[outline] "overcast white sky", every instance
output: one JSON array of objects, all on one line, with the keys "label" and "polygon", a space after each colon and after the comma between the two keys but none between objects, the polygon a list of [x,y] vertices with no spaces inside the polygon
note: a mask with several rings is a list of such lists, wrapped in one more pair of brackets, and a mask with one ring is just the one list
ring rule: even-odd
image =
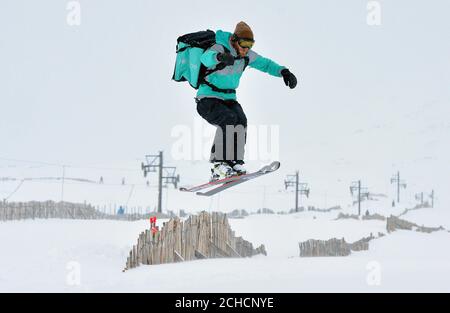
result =
[{"label": "overcast white sky", "polygon": [[[85,166],[133,166],[146,154],[166,151],[167,161],[176,166],[185,183],[203,182],[208,175],[207,163],[179,162],[171,159],[170,152],[175,140],[170,133],[178,125],[193,126],[195,115],[194,90],[187,85],[171,81],[174,63],[176,38],[185,33],[209,28],[232,31],[237,22],[244,20],[254,29],[256,42],[254,50],[290,68],[299,78],[298,88],[290,91],[281,80],[250,69],[243,76],[238,96],[250,123],[256,125],[276,125],[280,127],[280,173],[264,183],[282,186],[283,177],[299,169],[308,181],[324,192],[334,187],[333,183],[342,180],[347,191],[349,180],[365,177],[370,181],[385,181],[397,169],[409,170],[410,180],[423,183],[427,189],[438,177],[443,190],[447,186],[448,172],[442,170],[448,163],[450,80],[449,2],[445,0],[424,1],[410,0],[381,1],[381,26],[367,26],[367,0],[254,1],[131,1],[81,0],[81,26],[69,26],[66,22],[68,1],[44,0],[37,1],[1,0],[0,8],[0,158],[16,159]],[[15,163],[0,159],[0,165]]]}]

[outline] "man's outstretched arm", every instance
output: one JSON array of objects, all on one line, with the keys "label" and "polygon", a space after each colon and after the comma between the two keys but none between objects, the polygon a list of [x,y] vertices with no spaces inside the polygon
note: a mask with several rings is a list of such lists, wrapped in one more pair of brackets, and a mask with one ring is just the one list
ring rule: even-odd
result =
[{"label": "man's outstretched arm", "polygon": [[249,66],[256,69],[269,74],[273,76],[279,77],[283,77],[285,84],[291,88],[295,88],[297,81],[295,75],[290,72],[286,67],[280,65],[268,58],[263,57],[255,52],[251,50],[248,54],[249,60]]}]

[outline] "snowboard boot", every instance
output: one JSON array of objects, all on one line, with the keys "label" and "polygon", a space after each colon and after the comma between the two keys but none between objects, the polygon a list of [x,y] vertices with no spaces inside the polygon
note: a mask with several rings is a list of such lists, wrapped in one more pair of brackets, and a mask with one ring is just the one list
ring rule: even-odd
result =
[{"label": "snowboard boot", "polygon": [[226,162],[214,162],[212,167],[211,170],[211,177],[210,181],[214,181],[234,176],[236,175],[236,173],[230,165]]},{"label": "snowboard boot", "polygon": [[245,165],[243,161],[232,161],[231,160],[230,165],[232,168],[236,173],[236,175],[245,175],[247,172]]}]

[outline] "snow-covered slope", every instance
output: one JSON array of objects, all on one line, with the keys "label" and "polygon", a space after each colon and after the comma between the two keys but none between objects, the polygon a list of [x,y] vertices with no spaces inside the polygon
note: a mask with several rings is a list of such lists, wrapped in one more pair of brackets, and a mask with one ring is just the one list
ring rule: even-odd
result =
[{"label": "snow-covered slope", "polygon": [[[298,242],[311,239],[345,238],[349,243],[371,233],[385,232],[385,224],[380,221],[331,220],[331,216],[326,214],[315,216],[300,213],[289,215],[255,215],[242,219],[230,219],[231,227],[240,235],[254,244],[265,244],[269,255],[243,259],[213,259],[153,266],[144,266],[122,273],[127,255],[138,234],[148,226],[148,221],[131,222],[64,220],[43,220],[0,223],[0,237],[9,239],[0,241],[0,291],[55,291],[70,292],[133,291],[156,292],[272,292],[347,291],[365,292],[370,291],[450,291],[446,277],[450,277],[450,254],[447,248],[450,234],[446,232],[427,234],[404,231],[399,231],[371,242],[369,251],[352,253],[349,257],[309,258],[299,258]],[[79,273],[80,284],[74,284],[74,274]]]}]

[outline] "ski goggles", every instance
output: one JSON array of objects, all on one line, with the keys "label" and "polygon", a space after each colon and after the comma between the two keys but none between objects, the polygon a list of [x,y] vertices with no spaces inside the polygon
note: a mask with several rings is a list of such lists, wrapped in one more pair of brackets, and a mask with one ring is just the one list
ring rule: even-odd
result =
[{"label": "ski goggles", "polygon": [[237,41],[240,47],[245,48],[251,49],[253,46],[255,41],[251,39],[239,38],[238,37]]}]

